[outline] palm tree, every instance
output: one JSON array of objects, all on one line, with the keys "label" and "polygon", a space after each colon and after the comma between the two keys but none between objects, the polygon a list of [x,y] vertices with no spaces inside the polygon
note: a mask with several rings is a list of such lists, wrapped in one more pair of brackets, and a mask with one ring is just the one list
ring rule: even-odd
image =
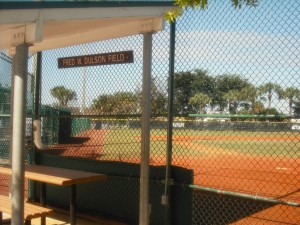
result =
[{"label": "palm tree", "polygon": [[259,101],[256,101],[254,104],[254,105],[253,109],[255,114],[260,114],[264,112],[265,110],[263,103]]},{"label": "palm tree", "polygon": [[255,112],[255,105],[256,101],[259,96],[259,94],[258,90],[255,86],[251,85],[251,86],[246,87],[241,90],[240,93],[241,100],[242,100],[246,101],[251,102],[252,108],[252,114],[256,113]]},{"label": "palm tree", "polygon": [[56,86],[50,90],[52,96],[58,100],[58,105],[61,107],[67,107],[69,101],[73,100],[77,97],[76,92],[70,89],[68,89],[63,86]]},{"label": "palm tree", "polygon": [[97,113],[99,113],[103,115],[108,115],[106,114],[112,113],[113,110],[115,106],[115,100],[113,95],[111,94],[105,94],[103,95],[99,95],[95,100],[94,98],[93,103],[91,107],[92,109],[97,111]]},{"label": "palm tree", "polygon": [[223,98],[227,100],[229,104],[228,105],[228,110],[229,112],[232,111],[231,105],[233,105],[234,109],[234,112],[232,113],[236,113],[238,103],[237,105],[237,103],[240,99],[241,101],[241,95],[239,90],[232,90],[228,91],[228,92],[224,94]]},{"label": "palm tree", "polygon": [[114,114],[131,114],[137,112],[136,105],[138,97],[137,95],[131,92],[118,92],[114,94],[114,99],[115,105],[113,111]]},{"label": "palm tree", "polygon": [[287,87],[289,88],[284,89],[280,95],[280,98],[286,99],[288,100],[289,108],[289,114],[292,115],[293,109],[293,104],[297,99],[299,102],[300,98],[300,90],[297,88],[291,87]]},{"label": "palm tree", "polygon": [[204,112],[204,108],[210,101],[211,103],[211,97],[206,94],[199,92],[200,93],[196,93],[193,97],[189,98],[189,104],[193,105],[197,107],[199,107],[199,113],[200,113]]},{"label": "palm tree", "polygon": [[278,85],[271,82],[265,84],[260,86],[259,88],[259,92],[262,94],[267,94],[268,104],[268,109],[272,108],[271,107],[271,103],[273,95],[273,93],[277,93],[278,95],[282,92],[282,88]]}]

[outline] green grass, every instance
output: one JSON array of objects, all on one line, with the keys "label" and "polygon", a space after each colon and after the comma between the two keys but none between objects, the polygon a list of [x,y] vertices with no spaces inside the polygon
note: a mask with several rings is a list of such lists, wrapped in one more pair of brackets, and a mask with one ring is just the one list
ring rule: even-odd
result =
[{"label": "green grass", "polygon": [[[178,136],[215,136],[215,140],[182,140],[180,144],[173,142],[173,156],[177,157],[184,156],[188,156],[199,157],[204,155],[217,154],[221,154],[223,150],[230,154],[230,152],[235,153],[242,153],[247,155],[256,156],[284,157],[291,158],[299,158],[300,154],[300,144],[299,140],[285,141],[272,140],[268,141],[248,140],[219,140],[218,137],[270,137],[295,137],[299,133],[285,132],[266,132],[224,131],[206,131],[184,130],[175,130],[173,135],[175,139]],[[141,129],[133,129],[123,128],[121,129],[110,129],[106,137],[102,159],[115,159],[119,160],[131,158],[139,159],[140,155],[141,143],[139,138],[141,135]],[[167,144],[165,140],[154,140],[150,142],[151,156],[154,159],[158,157],[165,156],[166,152]],[[151,136],[166,136],[167,134],[166,130],[162,129],[157,129],[155,130],[151,130]],[[203,148],[208,150],[201,151],[201,146],[205,146]],[[190,147],[193,145],[198,145],[198,148]],[[183,143],[187,143],[185,146]]]},{"label": "green grass", "polygon": [[218,149],[222,149],[233,152],[242,153],[247,155],[256,156],[264,156],[281,157],[298,158],[300,155],[300,143],[293,141],[284,141],[286,142],[278,141],[244,141],[246,140],[240,141],[220,141],[216,140],[214,141],[202,141],[202,144],[213,147]]}]

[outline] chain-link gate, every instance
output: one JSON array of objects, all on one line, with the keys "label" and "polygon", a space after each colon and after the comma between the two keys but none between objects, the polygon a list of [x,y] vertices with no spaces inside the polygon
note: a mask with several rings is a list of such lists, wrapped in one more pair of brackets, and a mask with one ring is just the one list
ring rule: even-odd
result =
[{"label": "chain-link gate", "polygon": [[[170,41],[170,25],[166,24],[165,31],[154,34],[151,96],[152,106],[151,113],[150,200],[151,206],[150,223],[154,225],[163,224],[166,216],[174,224],[299,224],[300,152],[300,99],[299,66],[300,32],[298,26],[300,22],[300,5],[297,0],[289,1],[259,1],[256,7],[243,6],[237,10],[226,1],[210,2],[206,10],[187,10],[176,22],[175,66],[174,83],[172,114],[168,116]],[[110,179],[98,185],[81,185],[78,190],[81,194],[78,200],[78,209],[90,214],[116,217],[131,224],[138,224],[139,170],[141,142],[141,108],[143,37],[138,35],[131,37],[111,40],[42,52],[42,81],[34,89],[41,90],[39,111],[31,110],[31,118],[41,118],[41,139],[48,148],[36,151],[35,161],[39,163],[105,173]],[[86,60],[94,60],[88,57],[94,54],[133,51],[134,63],[58,69],[58,58],[75,56],[86,56]],[[7,123],[10,86],[10,58],[1,52],[0,102],[1,118],[0,129],[7,131]],[[66,191],[54,187],[47,187],[49,204],[67,206]],[[172,167],[170,180],[165,181],[165,169],[168,144],[168,121],[172,122]],[[9,133],[1,132],[1,159],[8,158],[7,152],[9,144]],[[165,209],[165,183],[170,185],[171,191],[170,198],[171,210],[169,216]],[[29,59],[29,73],[35,74],[36,56]]]}]

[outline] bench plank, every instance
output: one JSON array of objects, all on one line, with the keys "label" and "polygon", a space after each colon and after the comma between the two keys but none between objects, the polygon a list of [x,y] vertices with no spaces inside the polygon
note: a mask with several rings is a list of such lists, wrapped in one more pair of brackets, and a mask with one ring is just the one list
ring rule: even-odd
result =
[{"label": "bench plank", "polygon": [[[106,175],[102,174],[84,171],[53,167],[37,165],[25,165],[25,177],[28,179],[37,181],[56,185],[65,186],[75,184],[85,183],[95,181],[107,179]],[[12,175],[12,170],[10,165],[4,164],[0,164],[0,173],[8,175]]]},{"label": "bench plank", "polygon": [[[24,220],[30,220],[34,218],[37,218],[51,214],[53,211],[52,209],[43,207],[26,202],[24,204]],[[0,212],[3,212],[11,215],[12,213],[12,204],[11,199],[7,196],[0,195]]]}]

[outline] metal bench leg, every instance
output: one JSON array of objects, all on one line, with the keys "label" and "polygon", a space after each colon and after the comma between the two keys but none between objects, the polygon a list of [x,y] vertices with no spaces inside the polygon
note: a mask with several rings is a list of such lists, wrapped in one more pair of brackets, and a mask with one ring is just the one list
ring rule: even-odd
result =
[{"label": "metal bench leg", "polygon": [[31,225],[31,220],[25,220],[25,225]]},{"label": "metal bench leg", "polygon": [[3,223],[3,214],[4,213],[0,212],[0,225],[4,224]]},{"label": "metal bench leg", "polygon": [[[42,206],[45,206],[46,204],[46,184],[42,182],[40,185],[40,202]],[[46,220],[45,216],[42,216],[41,219],[41,225],[46,225]]]},{"label": "metal bench leg", "polygon": [[70,225],[76,225],[76,185],[74,184],[72,185],[71,185],[70,202]]}]

